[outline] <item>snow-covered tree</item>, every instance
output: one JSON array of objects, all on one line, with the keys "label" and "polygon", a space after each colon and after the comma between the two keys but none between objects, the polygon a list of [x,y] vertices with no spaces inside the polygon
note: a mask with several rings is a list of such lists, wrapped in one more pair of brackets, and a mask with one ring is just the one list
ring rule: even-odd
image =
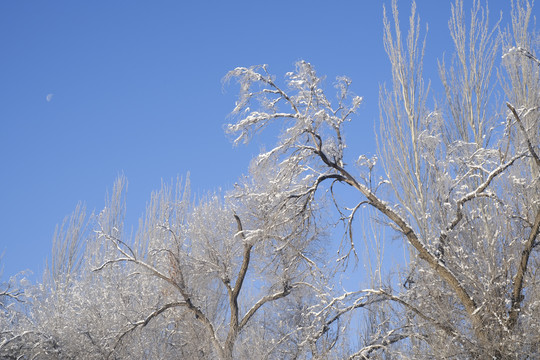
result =
[{"label": "snow-covered tree", "polygon": [[[351,93],[352,80],[340,76],[330,91],[309,63],[301,60],[282,82],[270,74],[267,65],[235,68],[225,79],[239,83],[240,92],[228,132],[236,137],[235,143],[247,142],[274,123],[283,130],[278,140],[253,160],[248,173],[231,190],[194,198],[188,183],[165,184],[153,195],[135,233],[124,226],[126,179],[119,178],[103,211],[87,216],[81,206],[56,231],[51,261],[41,284],[18,291],[13,282],[0,288],[0,357],[11,359],[131,359],[343,359],[392,358],[519,359],[540,357],[540,288],[539,269],[540,183],[540,62],[537,55],[539,40],[532,28],[532,5],[526,0],[513,1],[510,24],[490,23],[488,9],[476,0],[467,16],[461,0],[455,0],[449,27],[456,54],[438,63],[443,93],[433,96],[422,71],[425,45],[414,3],[406,36],[402,36],[396,0],[384,18],[384,43],[392,68],[392,84],[381,86],[377,156],[347,153],[347,141],[355,142],[354,134],[347,133],[347,123],[361,117],[362,98]],[[409,251],[408,263],[386,270],[381,262],[384,244],[391,237],[399,239]],[[366,286],[344,290],[339,276],[356,259],[370,263]]]},{"label": "snow-covered tree", "polygon": [[356,169],[345,155],[346,123],[351,120],[362,99],[349,95],[350,79],[337,78],[337,101],[330,100],[311,63],[299,62],[294,72],[287,74],[287,83],[282,87],[264,66],[234,69],[229,75],[240,83],[240,96],[234,112],[239,118],[227,128],[232,133],[237,134],[236,143],[246,142],[270,124],[279,121],[284,130],[277,144],[258,158],[258,164],[280,163],[281,172],[308,179],[304,188],[290,194],[290,198],[310,205],[325,184],[332,190],[340,184],[357,192],[357,205],[345,216],[345,206],[336,201],[337,208],[349,228],[354,218],[362,215],[362,205],[366,204],[376,211],[379,223],[397,233],[410,248],[409,271],[402,276],[403,289],[393,289],[383,281],[377,288],[361,293],[386,298],[387,302],[375,301],[381,315],[366,344],[351,357],[365,358],[381,349],[408,358],[521,358],[538,356],[540,313],[538,271],[538,235],[540,223],[540,106],[539,61],[535,54],[538,39],[530,29],[532,6],[527,2],[513,2],[511,26],[507,29],[489,23],[488,9],[475,0],[467,22],[462,1],[453,4],[449,27],[456,51],[451,63],[440,62],[440,75],[445,91],[443,104],[429,105],[429,84],[423,77],[424,43],[420,35],[420,23],[413,3],[407,38],[402,37],[396,1],[392,2],[391,21],[385,15],[384,42],[392,67],[392,85],[381,89],[381,118],[378,139],[381,170],[376,169],[375,160],[361,154]]},{"label": "snow-covered tree", "polygon": [[266,180],[277,176],[275,165],[267,168],[256,167],[227,195],[211,194],[197,201],[191,198],[189,184],[165,185],[153,195],[133,237],[124,229],[125,195],[125,178],[118,178],[105,209],[87,219],[83,208],[79,207],[56,231],[52,260],[41,285],[31,291],[32,306],[29,324],[21,332],[30,329],[35,336],[27,338],[28,347],[18,351],[21,356],[41,359],[70,358],[100,359],[105,358],[155,358],[226,359],[255,357],[272,359],[291,358],[310,353],[327,351],[332,344],[308,348],[318,340],[305,342],[308,332],[297,331],[299,327],[310,325],[304,317],[307,308],[315,305],[323,291],[328,293],[326,275],[317,265],[324,252],[323,247],[315,246],[321,237],[316,205],[297,201],[295,206],[289,200],[289,191],[304,187],[305,179],[287,176],[286,186]]},{"label": "snow-covered tree", "polygon": [[23,313],[21,304],[25,302],[24,281],[23,273],[16,276],[12,277],[6,282],[0,284],[0,355],[6,359],[16,359],[22,350],[26,348],[25,342],[25,338],[31,335],[30,332],[21,330],[27,328],[26,318]]}]

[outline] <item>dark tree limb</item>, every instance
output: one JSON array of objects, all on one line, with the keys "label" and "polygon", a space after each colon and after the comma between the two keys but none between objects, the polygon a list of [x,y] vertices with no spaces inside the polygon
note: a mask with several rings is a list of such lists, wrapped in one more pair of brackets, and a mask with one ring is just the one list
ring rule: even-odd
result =
[{"label": "dark tree limb", "polygon": [[521,305],[523,298],[522,292],[523,288],[524,277],[526,273],[529,259],[537,237],[540,231],[540,210],[539,208],[533,226],[522,253],[518,270],[513,283],[513,289],[511,303],[511,308],[509,313],[508,324],[509,329],[511,329],[516,325],[518,316],[521,309]]},{"label": "dark tree limb", "polygon": [[538,154],[536,152],[528,136],[525,128],[516,110],[511,104],[507,102],[506,104],[516,119],[517,122],[526,140],[527,145],[529,151],[533,157],[537,166],[540,170],[540,158]]}]

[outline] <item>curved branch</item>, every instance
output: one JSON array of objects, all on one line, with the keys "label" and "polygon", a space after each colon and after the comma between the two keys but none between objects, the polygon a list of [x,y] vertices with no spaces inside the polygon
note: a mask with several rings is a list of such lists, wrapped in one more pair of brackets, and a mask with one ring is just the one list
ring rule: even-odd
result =
[{"label": "curved branch", "polygon": [[351,212],[348,222],[348,230],[351,243],[353,242],[353,236],[352,223],[354,219],[354,217],[357,211],[360,207],[361,206],[365,204],[368,204],[368,201],[362,201],[356,205]]},{"label": "curved branch", "polygon": [[[356,309],[364,307],[375,303],[381,301],[381,299],[365,299],[365,296],[356,300],[353,304],[346,307],[337,311],[337,312],[333,317],[328,320],[324,322],[320,331],[311,338],[316,341],[327,332],[330,330],[330,326],[336,321],[343,315],[347,313]],[[332,306],[336,300],[341,300],[351,293],[347,293],[334,300],[327,306],[325,308]]]},{"label": "curved branch", "polygon": [[540,60],[533,55],[530,51],[522,47],[518,47],[513,47],[508,50],[502,57],[504,58],[505,57],[513,52],[518,52],[535,62],[536,64],[540,66]]},{"label": "curved branch", "polygon": [[113,347],[113,350],[108,354],[107,358],[109,358],[120,344],[124,337],[135,330],[139,327],[145,327],[153,319],[161,314],[167,310],[171,308],[182,306],[187,306],[186,302],[174,302],[165,305],[149,314],[145,319],[136,322],[132,324],[131,328],[127,330],[118,338]]},{"label": "curved branch", "polygon": [[406,339],[410,337],[408,334],[400,334],[392,335],[396,330],[392,330],[378,343],[373,342],[369,345],[364,347],[349,357],[348,360],[352,360],[355,358],[359,357],[363,360],[369,359],[369,355],[376,350],[387,347],[388,346],[399,341]]},{"label": "curved branch", "polygon": [[[418,237],[410,225],[396,212],[389,207],[385,202],[380,199],[367,187],[358,182],[347,170],[335,163],[331,162],[319,152],[319,155],[324,163],[338,171],[344,178],[344,182],[355,188],[366,197],[370,204],[373,206],[395,224],[413,247],[417,250],[419,258],[427,262],[434,271],[452,288],[473,322],[476,329],[480,329],[482,322],[479,315],[476,311],[477,305],[473,298],[470,296],[455,274],[434,254],[427,249]],[[507,166],[502,169],[498,168],[489,176],[485,183],[480,186],[475,192],[481,192],[489,185],[492,179],[517,159],[516,156]],[[479,336],[484,336],[480,332]]]},{"label": "curved branch", "polygon": [[269,302],[277,300],[281,298],[285,297],[290,294],[290,292],[294,285],[284,288],[283,291],[270,295],[265,296],[258,300],[256,304],[252,306],[242,319],[239,326],[242,329],[250,319],[256,312],[260,307]]},{"label": "curved branch", "polygon": [[134,258],[126,257],[107,261],[99,267],[92,271],[97,271],[101,270],[108,265],[120,262],[132,262],[148,270],[152,274],[170,284],[179,291],[184,300],[186,306],[207,329],[211,335],[212,341],[218,350],[219,351],[223,351],[216,337],[214,328],[211,322],[203,312],[198,307],[194,305],[189,295],[182,286],[181,286],[172,279],[163,274],[152,266],[147,264],[144,262]]},{"label": "curved branch", "polygon": [[[6,297],[10,298],[19,302],[25,302],[24,300],[19,297],[21,297],[25,296],[25,292],[18,289],[11,290],[11,286],[8,284],[6,289],[1,292],[0,293],[0,297]],[[5,307],[1,302],[0,303],[0,307]]]},{"label": "curved branch", "polygon": [[394,301],[402,305],[413,312],[424,320],[428,321],[428,322],[433,324],[437,327],[444,331],[445,333],[451,337],[459,337],[459,334],[454,331],[451,326],[447,324],[443,324],[432,318],[424,314],[414,306],[408,303],[402,299],[394,295],[390,294],[385,291],[381,289],[382,290],[377,290],[371,291],[375,294],[382,295],[386,297],[390,300]]},{"label": "curved branch", "polygon": [[445,230],[441,232],[439,239],[439,244],[445,244],[448,237],[448,233],[454,229],[459,223],[463,217],[463,212],[462,212],[464,204],[476,198],[481,196],[485,196],[484,190],[490,185],[494,178],[500,174],[513,164],[517,160],[524,156],[524,154],[520,154],[515,156],[507,162],[499,166],[490,173],[485,181],[481,184],[473,191],[470,192],[457,201],[457,205],[456,214],[452,222],[447,226]]}]

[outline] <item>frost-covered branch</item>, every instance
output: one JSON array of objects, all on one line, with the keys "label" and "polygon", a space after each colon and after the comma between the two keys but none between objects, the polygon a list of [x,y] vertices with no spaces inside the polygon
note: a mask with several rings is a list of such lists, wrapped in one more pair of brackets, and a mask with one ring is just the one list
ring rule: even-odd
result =
[{"label": "frost-covered branch", "polygon": [[516,161],[524,156],[524,154],[520,154],[515,156],[507,162],[500,165],[496,168],[487,176],[486,180],[482,183],[474,190],[468,193],[459,199],[456,204],[456,213],[453,219],[441,233],[439,238],[439,242],[443,247],[446,243],[446,241],[450,232],[459,224],[463,217],[463,206],[468,202],[476,198],[490,195],[485,193],[484,192],[494,179],[512,165]]},{"label": "frost-covered branch", "polygon": [[40,335],[35,332],[36,331],[26,330],[28,331],[24,331],[19,334],[15,335],[11,337],[6,337],[0,344],[0,350],[5,347],[9,344],[23,338],[24,336],[35,334]]},{"label": "frost-covered branch", "polygon": [[[286,137],[276,148],[280,152],[274,152],[274,156],[283,155],[287,156],[288,152],[294,150],[296,142],[302,134],[307,134],[313,148],[312,154],[317,158],[311,158],[309,154],[304,154],[304,161],[308,163],[312,162],[314,167],[326,167],[340,176],[321,178],[319,176],[312,187],[316,189],[323,180],[333,179],[345,183],[356,189],[367,199],[368,203],[374,207],[396,225],[411,245],[418,251],[419,257],[427,262],[453,289],[475,324],[479,329],[481,320],[477,315],[472,314],[477,307],[475,302],[454,273],[448,268],[432,253],[426,247],[406,220],[367,187],[359,182],[346,168],[342,161],[342,154],[330,158],[325,148],[324,134],[323,127],[332,118],[323,116],[324,110],[330,106],[324,96],[323,90],[318,88],[318,79],[313,76],[314,72],[310,64],[303,62],[297,64],[297,75],[290,75],[292,82],[291,87],[298,89],[298,96],[286,96],[297,104],[297,109],[306,109],[298,119],[285,131]],[[504,169],[500,169],[489,176],[485,185],[478,188],[478,192],[483,191],[495,176]],[[245,127],[239,127],[235,125],[229,125],[229,130],[235,132],[244,131]],[[321,103],[312,102],[313,96],[320,96]],[[249,79],[258,77],[252,74]],[[252,83],[244,83],[249,87]],[[303,140],[302,147],[306,147]],[[241,119],[237,124],[243,123]]]},{"label": "frost-covered branch", "polygon": [[[11,285],[9,284],[8,284],[6,289],[2,290],[0,293],[0,298],[2,297],[6,297],[15,300],[19,302],[24,302],[23,298],[25,295],[24,291],[23,291],[19,289],[11,289]],[[3,303],[1,302],[0,301],[0,306],[4,307]]]},{"label": "frost-covered branch", "polygon": [[[112,260],[105,261],[100,267],[94,269],[93,271],[98,271],[102,270],[106,267],[115,263],[126,262],[133,263],[145,269],[150,273],[160,279],[171,285],[178,290],[183,298],[182,304],[190,311],[194,314],[196,318],[205,326],[213,338],[217,340],[214,328],[211,321],[208,318],[201,310],[201,309],[194,304],[191,297],[184,287],[184,284],[180,284],[170,277],[167,276],[158,270],[153,266],[148,264],[145,262],[134,257],[128,256],[129,257],[119,258]],[[123,255],[127,252],[122,251]]]},{"label": "frost-covered branch", "polygon": [[169,309],[184,306],[188,305],[184,302],[172,302],[174,303],[169,303],[162,306],[151,313],[143,320],[138,321],[131,324],[130,328],[122,333],[117,339],[112,349],[107,358],[111,357],[121,343],[124,338],[125,337],[138,328],[147,326],[152,320],[161,314]]},{"label": "frost-covered branch", "polygon": [[315,318],[319,318],[331,309],[335,309],[337,311],[330,318],[319,325],[320,329],[307,339],[312,342],[315,342],[330,330],[330,326],[337,321],[343,316],[354,310],[373,304],[382,300],[381,298],[374,298],[367,296],[363,296],[354,300],[353,304],[342,308],[337,305],[342,302],[347,298],[361,293],[370,292],[368,289],[360,292],[348,292],[334,298],[319,311],[313,314]]},{"label": "frost-covered branch", "polygon": [[424,320],[434,325],[445,332],[450,336],[455,338],[459,337],[459,336],[452,327],[448,324],[443,324],[436,320],[424,314],[424,313],[414,306],[397,296],[393,295],[382,289],[377,290],[365,290],[373,294],[381,295],[391,300],[400,304],[417,315]]},{"label": "frost-covered branch", "polygon": [[242,319],[239,325],[239,328],[243,328],[251,318],[257,311],[260,308],[265,304],[269,302],[277,300],[285,297],[290,294],[291,290],[298,284],[284,284],[283,290],[270,295],[267,295],[258,300],[247,312]]},{"label": "frost-covered branch", "polygon": [[356,359],[367,360],[374,351],[386,348],[390,345],[406,339],[411,336],[408,334],[403,334],[397,333],[396,329],[392,329],[386,334],[380,338],[373,341],[371,344],[364,347],[355,353],[349,356],[348,360],[352,360]]},{"label": "frost-covered branch", "polygon": [[508,50],[505,54],[503,54],[502,58],[504,58],[513,53],[519,53],[532,60],[538,65],[540,66],[540,60],[533,55],[530,51],[522,47],[518,46],[517,47],[513,47],[509,49]]}]

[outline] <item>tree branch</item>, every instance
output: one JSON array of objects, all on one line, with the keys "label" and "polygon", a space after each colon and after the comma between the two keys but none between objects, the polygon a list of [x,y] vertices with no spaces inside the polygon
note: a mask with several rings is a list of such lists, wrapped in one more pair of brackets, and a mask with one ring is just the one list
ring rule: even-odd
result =
[{"label": "tree branch", "polygon": [[149,314],[144,320],[136,321],[138,322],[133,323],[131,328],[127,330],[119,336],[113,347],[113,350],[108,354],[107,358],[109,358],[120,344],[124,337],[139,327],[145,327],[153,319],[161,314],[167,310],[171,308],[182,306],[187,306],[186,302],[174,302],[165,305]]},{"label": "tree branch", "polygon": [[[14,290],[10,290],[10,285],[8,284],[6,289],[1,292],[0,293],[0,297],[6,297],[10,298],[19,302],[23,302],[25,301],[19,297],[24,296],[24,292],[20,290],[16,289]],[[4,307],[4,306],[0,301],[0,306]]]},{"label": "tree branch", "polygon": [[513,47],[508,50],[502,57],[504,58],[505,57],[509,54],[513,52],[518,52],[525,56],[526,57],[532,60],[538,65],[540,66],[540,60],[534,56],[531,52],[524,48],[517,46],[519,47]]},{"label": "tree branch", "polygon": [[506,104],[513,114],[526,140],[526,141],[529,151],[533,157],[539,169],[540,169],[540,158],[538,154],[536,153],[534,148],[528,136],[525,128],[516,110],[511,104],[507,102]]},{"label": "tree branch", "polygon": [[219,352],[223,351],[217,339],[213,325],[203,312],[198,307],[194,305],[189,295],[182,286],[153,267],[140,260],[131,257],[127,257],[108,261],[93,271],[98,271],[111,264],[118,262],[132,262],[148,270],[152,274],[170,284],[177,289],[184,299],[185,305],[206,328],[212,337],[212,341]]},{"label": "tree branch", "polygon": [[281,298],[285,297],[290,294],[290,292],[294,285],[284,288],[283,291],[276,293],[272,295],[268,295],[258,300],[256,304],[252,306],[242,319],[240,323],[239,328],[243,328],[250,319],[256,312],[260,307],[269,302],[277,300]]},{"label": "tree branch", "polygon": [[464,204],[484,194],[485,189],[490,185],[494,178],[500,174],[513,164],[517,160],[524,156],[524,154],[514,156],[510,161],[500,165],[489,174],[486,180],[475,189],[476,190],[470,192],[457,201],[456,208],[456,214],[452,222],[447,226],[445,230],[441,232],[439,239],[439,244],[445,244],[448,237],[448,233],[452,231],[459,223],[463,217],[463,212],[462,212]]},{"label": "tree branch", "polygon": [[[320,151],[319,155],[324,163],[338,171],[345,179],[344,182],[357,189],[366,197],[370,204],[392,221],[400,230],[404,234],[408,241],[418,252],[418,256],[429,264],[432,269],[453,289],[456,295],[466,310],[476,329],[480,330],[482,322],[479,315],[476,311],[477,305],[473,298],[469,294],[458,279],[456,275],[448,268],[444,264],[439,258],[428,250],[420,240],[410,225],[399,215],[381,200],[368,188],[364,185],[360,184],[347,170],[337,164],[330,161]],[[490,183],[492,179],[515,161],[519,157],[516,157],[509,162],[507,166],[503,168],[499,168],[492,172],[484,184],[481,185],[474,193],[483,191]],[[483,336],[480,332],[478,336]]]},{"label": "tree branch", "polygon": [[246,241],[246,237],[243,228],[241,220],[235,213],[234,216],[237,223],[238,232],[236,233],[242,237],[244,249],[243,254],[243,260],[233,289],[229,291],[229,302],[231,314],[230,326],[225,345],[232,353],[232,348],[239,332],[246,323],[239,324],[239,318],[238,314],[239,310],[238,303],[238,297],[248,270],[250,261],[251,251],[253,244]]},{"label": "tree branch", "polygon": [[400,298],[394,295],[388,293],[381,289],[379,290],[372,290],[372,293],[382,295],[386,297],[390,300],[394,301],[402,305],[413,312],[424,320],[425,320],[442,330],[448,335],[453,338],[459,337],[459,334],[447,324],[443,324],[436,320],[424,314],[418,309],[412,305]]},{"label": "tree branch", "polygon": [[[346,307],[337,311],[337,313],[328,320],[323,323],[321,330],[311,337],[312,340],[316,341],[327,332],[329,331],[331,325],[336,321],[343,315],[347,313],[356,309],[364,307],[380,301],[380,299],[368,299],[364,296],[356,300],[353,304]],[[333,306],[335,303],[344,299],[352,293],[346,293],[341,296],[332,300],[322,311],[315,315],[320,316],[320,313],[326,309]]]},{"label": "tree branch", "polygon": [[399,341],[409,338],[409,334],[398,334],[394,335],[395,330],[390,330],[378,343],[374,341],[369,345],[364,347],[355,353],[349,356],[348,360],[352,360],[359,357],[363,360],[369,359],[370,354],[376,350],[387,347],[388,346]]},{"label": "tree branch", "polygon": [[508,320],[508,328],[511,329],[516,325],[523,298],[522,294],[524,277],[527,270],[528,262],[532,249],[534,246],[535,240],[540,231],[540,208],[538,211],[528,239],[522,252],[522,254],[519,267],[513,283],[513,289],[511,303],[511,308]]}]

